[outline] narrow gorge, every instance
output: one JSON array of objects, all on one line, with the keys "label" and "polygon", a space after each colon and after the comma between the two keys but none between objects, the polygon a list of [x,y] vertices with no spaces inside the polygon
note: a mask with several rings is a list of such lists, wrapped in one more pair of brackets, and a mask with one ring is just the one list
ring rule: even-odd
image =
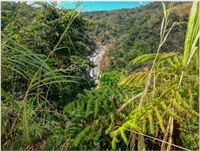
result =
[{"label": "narrow gorge", "polygon": [[87,56],[90,60],[91,61],[93,62],[96,67],[92,68],[88,68],[87,71],[90,78],[95,80],[95,83],[99,84],[98,83],[98,76],[100,72],[100,64],[104,54],[105,54],[106,50],[106,47],[101,44],[102,43],[97,42],[97,46],[95,50],[88,56]]}]

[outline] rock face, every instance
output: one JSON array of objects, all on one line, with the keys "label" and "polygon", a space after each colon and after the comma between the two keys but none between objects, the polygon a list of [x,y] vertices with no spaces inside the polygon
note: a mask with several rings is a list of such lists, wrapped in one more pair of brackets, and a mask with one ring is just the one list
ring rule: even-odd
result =
[{"label": "rock face", "polygon": [[90,77],[93,79],[97,79],[98,76],[100,72],[100,63],[102,59],[103,54],[107,51],[105,51],[106,49],[106,47],[102,45],[99,43],[98,42],[97,47],[93,53],[89,56],[88,57],[96,66],[95,68],[91,68],[87,69],[88,72]]}]

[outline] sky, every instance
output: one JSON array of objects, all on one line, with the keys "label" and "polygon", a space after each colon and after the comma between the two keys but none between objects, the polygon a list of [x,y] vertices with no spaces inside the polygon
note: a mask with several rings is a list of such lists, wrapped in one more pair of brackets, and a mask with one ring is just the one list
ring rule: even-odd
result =
[{"label": "sky", "polygon": [[[109,2],[101,1],[97,2],[99,1],[90,1],[86,2],[86,1],[81,2],[81,4],[78,10],[78,11],[82,9],[83,8],[84,8],[82,12],[87,12],[96,11],[107,10],[107,11],[119,9],[126,8],[131,8],[143,6],[150,3],[151,0],[147,1],[149,2],[139,1],[141,2],[133,1],[126,1],[122,2],[118,1],[114,2],[114,1]],[[70,1],[71,2],[67,1],[69,2],[59,2],[57,6],[59,8],[66,8],[71,9],[75,8],[76,2]]]}]

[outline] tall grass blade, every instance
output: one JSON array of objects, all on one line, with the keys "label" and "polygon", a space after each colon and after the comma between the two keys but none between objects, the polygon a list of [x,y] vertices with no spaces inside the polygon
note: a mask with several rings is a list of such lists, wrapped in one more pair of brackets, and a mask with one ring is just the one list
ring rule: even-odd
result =
[{"label": "tall grass blade", "polygon": [[190,14],[189,19],[186,35],[186,37],[184,45],[184,50],[183,61],[183,65],[185,68],[188,63],[189,63],[188,60],[190,58],[193,56],[193,53],[191,53],[192,49],[194,52],[194,47],[195,47],[200,35],[199,34],[199,3],[198,1],[194,1],[192,6]]},{"label": "tall grass blade", "polygon": [[166,8],[164,3],[162,1],[163,11],[164,15],[164,19],[167,20],[167,13]]},{"label": "tall grass blade", "polygon": [[[179,86],[181,86],[181,83],[184,75],[184,71],[185,71],[190,62],[190,61],[195,53],[195,51],[200,51],[199,50],[199,49],[196,45],[200,36],[199,25],[199,8],[200,2],[196,1],[194,1],[191,9],[188,24],[187,29],[186,36],[184,44],[184,51],[182,65],[183,63],[183,70],[181,74],[179,82]],[[199,62],[198,63],[197,61],[197,66],[199,66]],[[196,57],[196,59],[198,62],[198,57]],[[200,52],[196,52],[198,53]]]},{"label": "tall grass blade", "polygon": [[13,100],[11,96],[2,89],[1,90],[2,97],[3,95],[7,101],[8,99],[14,107],[15,106],[19,111],[20,109],[20,108],[17,103]]}]

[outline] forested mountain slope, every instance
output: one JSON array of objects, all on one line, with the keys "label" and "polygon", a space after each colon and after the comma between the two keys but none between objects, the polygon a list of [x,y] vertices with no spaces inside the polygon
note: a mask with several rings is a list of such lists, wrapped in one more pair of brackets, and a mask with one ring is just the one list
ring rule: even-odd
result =
[{"label": "forested mountain slope", "polygon": [[[103,11],[83,13],[84,16],[99,23],[97,26],[93,27],[93,31],[89,33],[90,37],[95,39],[105,45],[110,43],[112,46],[109,52],[110,60],[109,66],[110,70],[113,69],[121,69],[125,67],[130,70],[133,70],[128,66],[128,62],[138,56],[145,53],[154,53],[156,50],[159,42],[160,36],[160,28],[163,15],[162,13],[162,6],[160,2],[153,2],[148,5],[137,8],[130,9],[126,9],[110,11]],[[183,24],[174,28],[171,32],[161,51],[162,52],[172,52],[170,51],[182,52],[183,50],[184,36],[186,32],[186,24]],[[180,3],[175,3],[171,10],[170,23],[177,22],[187,22],[189,13],[191,6],[192,2],[186,3]],[[170,3],[165,3],[168,5]]]}]

